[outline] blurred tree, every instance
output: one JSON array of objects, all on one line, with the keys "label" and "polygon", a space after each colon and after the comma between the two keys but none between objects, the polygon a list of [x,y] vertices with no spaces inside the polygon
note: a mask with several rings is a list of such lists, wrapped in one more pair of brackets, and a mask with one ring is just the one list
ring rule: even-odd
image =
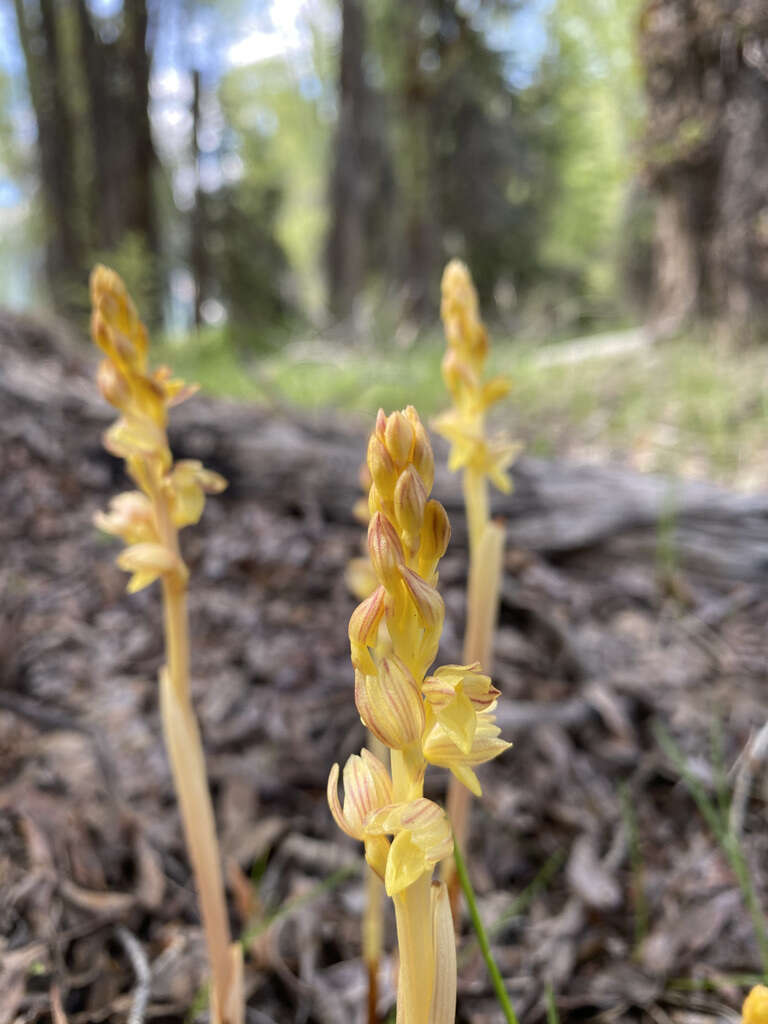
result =
[{"label": "blurred tree", "polygon": [[[502,292],[511,297],[535,275],[544,177],[535,153],[540,127],[525,115],[523,91],[513,83],[514,56],[491,45],[497,18],[507,25],[520,4],[512,0],[485,3],[471,16],[458,0],[414,0],[406,5],[391,0],[343,0],[337,130],[334,149],[331,194],[336,196],[331,229],[331,309],[348,308],[367,280],[362,271],[375,262],[402,291],[404,316],[420,321],[435,315],[440,269],[448,257],[461,254],[470,261],[483,299]],[[351,241],[343,304],[333,281],[342,266],[343,231]],[[363,10],[368,14],[369,32],[363,30]]]},{"label": "blurred tree", "polygon": [[338,114],[330,192],[330,225],[327,246],[328,292],[329,308],[336,317],[343,319],[351,315],[354,302],[362,287],[365,268],[365,229],[366,209],[372,194],[372,177],[365,161],[369,111],[369,90],[364,70],[365,40],[366,27],[363,3],[359,0],[341,0],[342,23],[338,96]]},{"label": "blurred tree", "polygon": [[638,0],[556,0],[548,19],[548,44],[535,81],[526,98],[526,112],[539,129],[536,149],[546,181],[546,193],[537,195],[544,219],[540,247],[542,267],[541,290],[550,290],[550,300],[574,309],[560,316],[572,330],[577,317],[585,328],[596,315],[615,314],[620,303],[622,264],[632,264],[634,239],[625,254],[622,250],[626,229],[630,224],[634,234],[642,234],[644,209],[632,199],[633,209],[628,210],[636,159],[632,150],[642,117],[640,77],[634,52]]},{"label": "blurred tree", "polygon": [[156,228],[152,192],[152,175],[156,160],[151,135],[148,109],[150,60],[146,44],[148,25],[146,0],[130,0],[123,4],[119,17],[107,19],[94,15],[84,0],[77,0],[80,35],[80,48],[87,85],[91,143],[95,172],[95,245],[102,249],[115,249],[129,232],[145,239],[148,251],[156,252]]},{"label": "blurred tree", "polygon": [[30,95],[37,121],[41,184],[47,229],[46,244],[46,274],[54,303],[61,311],[71,308],[73,290],[85,269],[86,233],[79,217],[80,208],[77,186],[72,118],[66,94],[63,48],[54,0],[38,0],[37,5],[25,4],[24,0],[14,0],[20,40],[25,58]]},{"label": "blurred tree", "polygon": [[[321,269],[328,222],[327,198],[329,113],[323,109],[322,83],[316,77],[314,57],[300,59],[271,58],[230,70],[220,83],[219,98],[229,131],[227,162],[238,166],[228,189],[232,200],[236,191],[248,211],[238,224],[233,212],[232,228],[245,234],[244,249],[232,240],[230,244],[243,250],[232,255],[229,265],[233,273],[230,281],[243,280],[249,254],[255,277],[244,293],[240,305],[244,310],[257,294],[271,295],[264,312],[290,311],[299,308],[311,319],[321,319],[324,308],[324,284]],[[235,264],[241,267],[235,276]]]},{"label": "blurred tree", "polygon": [[[25,57],[29,90],[37,122],[41,183],[46,220],[47,275],[54,304],[63,312],[76,312],[84,300],[88,266],[96,253],[119,262],[122,249],[144,249],[144,264],[157,253],[157,240],[152,181],[155,157],[150,131],[148,107],[150,61],[147,49],[148,18],[146,0],[130,0],[109,16],[99,14],[83,0],[15,0],[17,23]],[[146,303],[146,288],[139,288]]]},{"label": "blurred tree", "polygon": [[648,111],[645,157],[648,179],[656,199],[654,318],[660,330],[675,331],[692,318],[715,318],[730,334],[765,333],[768,326],[768,41],[768,8],[763,0],[646,0],[639,29]]}]

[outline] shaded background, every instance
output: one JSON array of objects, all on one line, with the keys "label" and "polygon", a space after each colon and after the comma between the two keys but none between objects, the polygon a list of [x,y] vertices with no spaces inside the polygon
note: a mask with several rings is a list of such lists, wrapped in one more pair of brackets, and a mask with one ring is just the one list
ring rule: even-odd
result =
[{"label": "shaded background", "polygon": [[711,3],[676,0],[469,0],[260,2],[4,0],[0,57],[2,252],[0,299],[20,309],[46,304],[74,317],[84,306],[83,280],[94,259],[109,260],[123,272],[154,322],[178,334],[195,325],[214,325],[251,350],[267,346],[276,326],[324,328],[350,322],[355,336],[400,325],[402,337],[435,319],[439,272],[447,257],[460,255],[472,265],[488,315],[512,331],[543,338],[652,318],[675,330],[691,314],[723,320],[732,331],[759,331],[765,298],[766,102],[765,10],[759,0]]}]

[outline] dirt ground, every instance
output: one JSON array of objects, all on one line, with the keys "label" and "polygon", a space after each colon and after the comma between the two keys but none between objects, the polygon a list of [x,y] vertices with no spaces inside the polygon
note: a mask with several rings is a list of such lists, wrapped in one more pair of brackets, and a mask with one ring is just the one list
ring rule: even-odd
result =
[{"label": "dirt ground", "polygon": [[[735,1022],[748,980],[762,969],[758,941],[734,873],[659,734],[669,734],[687,759],[689,776],[715,801],[741,777],[739,756],[765,719],[767,586],[761,569],[748,581],[695,571],[666,547],[595,543],[558,551],[508,548],[494,680],[503,692],[500,719],[515,747],[483,771],[484,800],[474,806],[469,856],[472,876],[511,997],[522,1022],[544,1021],[549,985],[561,1021]],[[160,731],[156,678],[163,654],[157,588],[128,597],[112,544],[93,530],[90,516],[122,487],[120,469],[98,445],[109,414],[92,399],[91,361],[34,326],[13,320],[0,331],[0,1022],[204,1021],[205,951]],[[320,421],[194,399],[173,439],[181,452],[206,448],[194,417],[225,423],[207,461],[234,480],[229,492],[209,500],[203,522],[183,535],[192,577],[193,688],[202,727],[230,891],[233,930],[245,937],[248,1022],[319,1024],[362,1021],[366,979],[360,955],[361,850],[336,829],[324,799],[328,769],[364,744],[364,731],[355,710],[345,628],[354,604],[344,585],[344,566],[359,550],[362,531],[346,508],[365,441],[360,422]],[[280,429],[294,449],[310,434],[347,453],[343,463],[322,464],[311,481],[272,486],[276,465],[258,461],[259,436]],[[459,1023],[486,1024],[502,1020],[467,924],[460,944]],[[742,846],[759,899],[765,901],[768,854],[765,775],[757,762],[741,825]],[[458,513],[452,512],[457,534],[440,574],[448,615],[441,660],[460,660],[466,559]],[[380,979],[382,1021],[394,1006],[393,964],[387,959]],[[239,438],[257,453],[246,468],[227,453],[227,424]],[[427,793],[441,799],[446,777],[433,768]]]}]

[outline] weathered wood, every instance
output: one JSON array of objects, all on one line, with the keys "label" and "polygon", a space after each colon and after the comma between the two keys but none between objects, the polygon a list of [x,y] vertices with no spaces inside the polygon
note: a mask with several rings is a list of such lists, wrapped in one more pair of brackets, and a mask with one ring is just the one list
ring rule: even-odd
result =
[{"label": "weathered wood", "polygon": [[[557,558],[588,551],[605,557],[654,561],[662,549],[682,569],[724,580],[760,582],[768,570],[768,493],[741,495],[710,484],[642,474],[616,466],[578,465],[563,461],[522,457],[514,468],[514,492],[509,496],[493,494],[493,511],[507,522],[509,546]],[[201,459],[226,474],[235,495],[254,499],[287,514],[352,525],[352,507],[359,494],[357,481],[369,424],[363,419],[330,414],[315,415],[199,397],[174,411],[170,437],[178,456]],[[0,441],[24,440],[43,457],[69,462],[73,476],[89,485],[89,464],[100,457],[95,439],[112,418],[112,412],[99,398],[92,382],[96,363],[85,350],[53,342],[50,332],[21,318],[0,319]],[[444,469],[446,450],[438,438],[435,492],[451,514],[456,543],[466,543],[459,480]],[[41,428],[40,409],[46,408],[46,424],[58,424],[54,434]]]}]

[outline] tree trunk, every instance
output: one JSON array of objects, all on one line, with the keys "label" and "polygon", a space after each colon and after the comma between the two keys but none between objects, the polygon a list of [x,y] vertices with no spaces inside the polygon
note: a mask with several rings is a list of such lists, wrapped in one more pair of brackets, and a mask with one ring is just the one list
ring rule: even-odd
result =
[{"label": "tree trunk", "polygon": [[768,9],[762,0],[646,0],[640,23],[640,43],[648,105],[646,172],[657,198],[656,275],[652,316],[656,327],[665,333],[675,331],[694,319],[717,320],[731,336],[762,332],[768,327],[768,116]]},{"label": "tree trunk", "polygon": [[20,39],[25,57],[30,94],[37,122],[41,185],[46,225],[46,273],[55,308],[68,313],[77,305],[77,285],[84,287],[84,240],[78,225],[78,207],[71,113],[67,101],[54,0],[39,0],[37,18],[30,18],[29,7],[21,0],[14,0]]},{"label": "tree trunk", "polygon": [[206,296],[208,281],[208,265],[206,243],[206,222],[205,193],[201,187],[200,148],[201,94],[201,72],[195,68],[193,72],[193,100],[192,159],[195,172],[195,194],[191,220],[190,251],[189,255],[194,283],[194,320],[196,328],[200,328],[203,323],[202,307]]},{"label": "tree trunk", "polygon": [[406,204],[405,257],[403,264],[407,294],[406,315],[421,323],[434,308],[438,252],[436,237],[436,212],[434,208],[433,163],[431,150],[432,136],[430,113],[431,92],[422,65],[425,48],[421,25],[428,8],[422,0],[413,0],[412,4],[404,6],[401,13],[404,20],[402,88],[399,113],[404,125],[405,139],[405,187],[403,195]]},{"label": "tree trunk", "polygon": [[342,33],[339,87],[339,114],[334,153],[334,165],[331,182],[331,223],[328,241],[328,300],[331,313],[342,320],[350,317],[362,286],[366,260],[365,224],[367,203],[370,196],[369,170],[366,166],[364,138],[367,130],[368,92],[363,63],[365,51],[365,16],[361,0],[342,0]]},{"label": "tree trunk", "polygon": [[77,0],[81,54],[88,87],[91,140],[97,186],[93,194],[94,219],[97,229],[94,244],[99,249],[115,249],[129,233],[135,233],[146,246],[148,254],[155,255],[157,239],[152,192],[152,175],[156,160],[151,137],[148,109],[150,63],[146,45],[147,25],[146,0],[136,0],[124,5],[122,31],[114,40],[107,42],[99,35],[85,0]]}]

